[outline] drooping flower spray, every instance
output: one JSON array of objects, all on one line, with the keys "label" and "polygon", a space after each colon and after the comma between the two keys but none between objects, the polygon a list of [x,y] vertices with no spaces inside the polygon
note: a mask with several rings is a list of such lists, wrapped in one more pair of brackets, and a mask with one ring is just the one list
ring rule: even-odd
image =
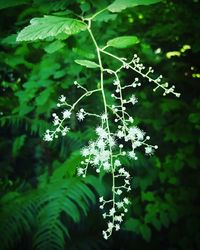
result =
[{"label": "drooping flower spray", "polygon": [[[103,217],[107,222],[107,227],[103,232],[103,238],[108,239],[112,234],[113,230],[119,230],[130,202],[126,193],[131,191],[130,180],[131,176],[122,162],[122,157],[128,157],[133,160],[137,160],[137,150],[142,149],[146,155],[152,155],[158,146],[149,143],[150,137],[147,133],[134,124],[134,119],[133,114],[128,113],[128,106],[135,105],[139,102],[134,93],[135,88],[141,86],[140,77],[152,84],[155,84],[154,91],[160,88],[163,89],[163,95],[171,93],[178,97],[181,95],[175,92],[175,86],[169,87],[167,82],[164,82],[161,76],[153,78],[153,68],[147,68],[140,62],[140,58],[136,55],[133,55],[129,63],[126,58],[121,58],[107,51],[108,45],[101,49],[98,45],[91,29],[91,17],[83,20],[87,25],[87,29],[96,49],[98,60],[98,65],[100,73],[100,88],[89,90],[81,84],[76,81],[74,83],[76,87],[82,90],[83,94],[79,97],[75,103],[71,104],[67,101],[64,95],[60,96],[57,106],[64,108],[60,117],[54,112],[53,117],[54,130],[47,130],[44,136],[44,141],[52,141],[60,135],[65,136],[70,129],[67,122],[73,112],[76,112],[76,116],[79,122],[81,122],[88,117],[96,117],[99,121],[95,128],[96,138],[94,141],[89,141],[88,145],[81,149],[81,153],[84,159],[77,168],[77,173],[79,176],[86,177],[89,167],[95,168],[97,174],[103,171],[109,174],[112,179],[111,196],[108,200],[104,197],[99,198],[100,207],[103,211]],[[102,112],[98,114],[89,112],[81,107],[82,100],[95,93],[101,94],[103,102]],[[115,105],[109,105],[106,98],[104,80],[106,74],[112,79],[113,85],[113,92],[111,96],[114,100]],[[120,76],[121,70],[131,69],[138,75],[131,84],[125,84],[121,81]],[[104,67],[102,60],[102,54],[120,62],[121,66],[116,70]],[[126,92],[127,88],[132,93],[130,97],[126,99]]]}]

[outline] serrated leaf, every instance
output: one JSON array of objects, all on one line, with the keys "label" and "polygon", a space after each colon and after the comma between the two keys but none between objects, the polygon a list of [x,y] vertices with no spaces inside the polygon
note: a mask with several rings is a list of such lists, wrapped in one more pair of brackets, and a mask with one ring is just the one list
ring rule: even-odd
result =
[{"label": "serrated leaf", "polygon": [[65,43],[64,43],[59,40],[58,40],[54,41],[54,42],[47,45],[44,49],[47,53],[51,54],[57,51],[65,46]]},{"label": "serrated leaf", "polygon": [[30,25],[26,27],[21,31],[20,32],[17,37],[17,41],[33,41],[39,39],[45,39],[51,37],[55,37],[60,34],[64,33],[68,35],[72,35],[80,32],[86,29],[86,25],[82,22],[78,20],[70,18],[59,17],[55,16],[45,16],[41,18],[35,18],[31,19],[30,24]]},{"label": "serrated leaf", "polygon": [[75,60],[76,63],[86,67],[89,68],[98,68],[99,66],[99,65],[92,61],[86,60]]},{"label": "serrated leaf", "polygon": [[118,37],[108,41],[107,44],[109,46],[117,48],[126,48],[134,45],[139,43],[139,39],[135,36],[120,36],[122,37]]},{"label": "serrated leaf", "polygon": [[163,0],[133,0],[135,1],[131,0],[115,0],[112,4],[107,7],[108,10],[112,12],[120,12],[127,8],[134,7],[140,5],[149,5],[157,3]]}]

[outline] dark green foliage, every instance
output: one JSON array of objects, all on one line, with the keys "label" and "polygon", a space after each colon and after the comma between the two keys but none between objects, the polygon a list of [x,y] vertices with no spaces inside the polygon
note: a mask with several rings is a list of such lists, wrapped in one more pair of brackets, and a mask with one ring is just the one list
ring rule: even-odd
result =
[{"label": "dark green foliage", "polygon": [[[158,249],[175,250],[193,250],[200,249],[199,196],[200,181],[199,158],[200,131],[199,70],[199,8],[198,1],[164,1],[151,5],[146,4],[160,1],[140,1],[141,5],[132,1],[110,1],[106,0],[74,1],[49,1],[45,0],[23,1],[15,1],[7,0],[0,3],[1,14],[0,69],[0,176],[1,211],[0,216],[0,249],[18,249],[22,250],[37,249],[117,249],[154,250]],[[69,124],[72,129],[68,135],[52,143],[45,143],[42,139],[44,132],[50,125],[50,115],[56,107],[56,101],[61,94],[65,94],[71,103],[82,93],[72,86],[75,80],[91,89],[99,85],[98,68],[91,68],[97,60],[93,45],[83,27],[78,27],[76,36],[69,36],[74,32],[63,33],[61,29],[56,31],[56,39],[43,34],[44,41],[37,40],[33,43],[16,41],[17,34],[34,18],[37,22],[52,16],[59,20],[68,18],[73,19],[78,18],[72,13],[90,15],[110,5],[109,9],[95,18],[94,31],[100,45],[104,46],[110,40],[119,37],[136,37],[134,45],[124,49],[110,48],[120,56],[130,58],[136,52],[145,64],[152,66],[182,93],[180,100],[170,96],[164,97],[159,93],[152,93],[152,86],[144,82],[141,88],[135,93],[139,101],[136,107],[131,111],[137,123],[150,133],[152,142],[158,144],[159,148],[155,156],[149,159],[142,152],[138,153],[138,161],[125,160],[133,177],[131,180],[133,189],[129,196],[132,202],[122,230],[105,243],[102,239],[101,231],[104,226],[98,209],[97,194],[107,194],[110,178],[102,175],[100,181],[92,175],[83,180],[76,176],[76,168],[82,159],[78,150],[94,137],[95,120],[88,120],[83,124],[77,123],[74,112]],[[95,94],[82,103],[82,107],[92,112],[101,110],[102,100]],[[128,72],[124,77],[126,82],[131,82],[135,76]],[[105,55],[104,63],[116,68],[116,62],[108,60]],[[91,61],[89,69],[78,64],[74,60],[83,63]],[[108,89],[112,89],[111,79],[105,79]],[[106,96],[112,105],[112,100],[108,91]],[[90,174],[95,174],[92,168]]]},{"label": "dark green foliage", "polygon": [[[29,233],[35,232],[33,236],[34,249],[64,249],[65,243],[65,239],[70,237],[69,229],[73,222],[78,223],[83,215],[86,216],[88,212],[88,209],[91,204],[96,202],[95,194],[91,190],[88,185],[77,178],[70,177],[66,178],[66,175],[69,170],[66,171],[66,164],[65,168],[59,169],[59,173],[54,172],[48,181],[44,176],[39,180],[38,187],[30,191],[21,193],[19,192],[10,192],[3,196],[0,202],[3,209],[0,216],[1,225],[0,229],[1,249],[10,249],[13,245],[23,239],[21,238]],[[99,190],[99,188],[93,185],[94,190]],[[98,182],[97,178],[94,182],[96,186]]]}]

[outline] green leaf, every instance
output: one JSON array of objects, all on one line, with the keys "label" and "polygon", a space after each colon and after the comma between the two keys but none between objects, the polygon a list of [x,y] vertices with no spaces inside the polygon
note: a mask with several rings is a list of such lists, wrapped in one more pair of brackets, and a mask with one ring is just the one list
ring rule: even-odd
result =
[{"label": "green leaf", "polygon": [[123,227],[124,229],[129,231],[138,232],[140,224],[140,221],[137,219],[129,218],[131,219],[128,219],[125,223]]},{"label": "green leaf", "polygon": [[19,153],[25,142],[26,136],[27,135],[22,135],[18,137],[17,137],[14,142],[13,144],[12,151],[13,156],[16,157]]},{"label": "green leaf", "polygon": [[7,8],[21,5],[26,4],[30,2],[30,0],[16,0],[18,1],[14,0],[9,0],[3,1],[4,0],[0,1],[0,9],[4,9]]},{"label": "green leaf", "polygon": [[59,40],[58,40],[54,41],[54,42],[47,45],[44,49],[48,54],[51,54],[59,50],[65,46],[65,43],[64,43]]},{"label": "green leaf", "polygon": [[154,227],[159,231],[161,228],[161,224],[159,220],[155,217],[151,222]]},{"label": "green leaf", "polygon": [[134,45],[139,43],[139,39],[135,36],[120,36],[122,37],[118,37],[108,41],[107,44],[109,46],[117,48],[126,48]]},{"label": "green leaf", "polygon": [[20,32],[17,37],[17,41],[33,41],[39,39],[44,39],[50,37],[55,37],[60,34],[64,33],[68,35],[72,35],[80,32],[86,29],[86,25],[82,22],[78,20],[70,18],[59,17],[55,16],[45,16],[41,18],[35,18],[31,19],[30,24],[30,25],[26,27],[21,31]]},{"label": "green leaf", "polygon": [[162,0],[133,0],[135,1],[131,0],[115,0],[112,4],[107,7],[108,10],[112,12],[120,12],[127,8],[134,7],[140,5],[149,5],[160,2]]},{"label": "green leaf", "polygon": [[154,193],[152,192],[142,192],[142,200],[145,201],[154,201],[155,199]]},{"label": "green leaf", "polygon": [[162,224],[166,227],[170,226],[169,225],[169,219],[167,215],[167,213],[163,212],[161,212],[160,215],[160,220]]},{"label": "green leaf", "polygon": [[78,56],[87,58],[88,59],[93,59],[95,58],[95,54],[93,53],[92,53],[90,49],[82,46],[81,48],[77,48],[75,47],[72,49],[74,53],[76,53]]},{"label": "green leaf", "polygon": [[143,238],[147,241],[149,241],[151,237],[151,229],[145,224],[141,224],[140,227],[140,231],[142,235]]},{"label": "green leaf", "polygon": [[95,17],[93,20],[99,22],[106,22],[115,20],[117,18],[117,14],[112,14],[108,11],[106,10],[104,11]]},{"label": "green leaf", "polygon": [[48,100],[50,96],[53,91],[53,88],[49,87],[50,88],[47,88],[41,92],[40,93],[37,97],[35,103],[36,101],[37,106],[41,106],[45,104]]},{"label": "green leaf", "polygon": [[77,165],[78,167],[82,159],[82,156],[81,156],[79,151],[75,151],[67,158],[65,162],[56,169],[53,173],[51,177],[51,182],[59,181],[60,180],[67,177],[71,177],[75,175],[76,173]]},{"label": "green leaf", "polygon": [[94,62],[87,60],[75,60],[76,63],[86,67],[89,68],[97,68],[100,66]]},{"label": "green leaf", "polygon": [[65,10],[65,13],[70,11],[66,9],[70,3],[69,1],[63,0],[57,0],[59,1],[51,0],[33,0],[35,6],[38,8],[42,9],[42,10],[44,13],[49,12],[61,10]]}]

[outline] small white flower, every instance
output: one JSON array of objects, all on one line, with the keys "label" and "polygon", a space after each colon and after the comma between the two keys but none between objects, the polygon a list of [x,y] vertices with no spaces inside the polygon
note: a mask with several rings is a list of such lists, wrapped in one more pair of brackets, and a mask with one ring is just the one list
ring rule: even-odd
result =
[{"label": "small white flower", "polygon": [[125,204],[129,204],[130,203],[128,199],[128,198],[125,197],[123,200]]},{"label": "small white flower", "polygon": [[124,168],[120,168],[119,171],[120,174],[124,174],[125,173],[125,169]]},{"label": "small white flower", "polygon": [[120,83],[119,80],[114,80],[113,85],[118,85]]},{"label": "small white flower", "polygon": [[134,121],[133,117],[129,117],[129,120],[132,124]]},{"label": "small white flower", "polygon": [[115,220],[120,222],[124,221],[122,219],[122,216],[115,216]]},{"label": "small white flower", "polygon": [[115,160],[114,165],[117,167],[121,166],[121,162],[119,160]]},{"label": "small white flower", "polygon": [[123,139],[124,135],[123,131],[119,130],[117,133],[117,137],[121,139],[122,137]]},{"label": "small white flower", "polygon": [[77,119],[80,121],[83,121],[85,117],[85,114],[83,112],[79,111],[76,115],[77,115]]},{"label": "small white flower", "polygon": [[101,127],[97,127],[96,130],[97,136],[98,134],[101,138],[105,138],[109,135],[108,134],[105,129],[104,129]]},{"label": "small white flower", "polygon": [[120,189],[119,188],[116,192],[117,195],[121,195],[122,194],[122,190]]},{"label": "small white flower", "polygon": [[125,177],[128,178],[130,177],[130,174],[127,172],[125,172]]},{"label": "small white flower", "polygon": [[132,140],[138,139],[139,140],[143,140],[145,135],[145,132],[139,128],[137,127],[132,127],[129,129],[128,138]]},{"label": "small white flower", "polygon": [[106,171],[110,170],[110,164],[107,162],[106,161],[103,165],[104,170]]},{"label": "small white flower", "polygon": [[108,142],[109,140],[109,143],[110,147],[114,147],[116,144],[116,142],[114,138],[110,136]]},{"label": "small white flower", "polygon": [[66,101],[66,97],[63,95],[61,95],[59,99],[59,101],[63,103],[64,102]]},{"label": "small white flower", "polygon": [[106,115],[105,113],[101,115],[102,122],[103,121],[104,121],[108,118],[107,113]]},{"label": "small white flower", "polygon": [[129,153],[128,151],[128,155],[131,159],[135,159],[136,157],[136,155],[134,151],[130,151]]},{"label": "small white flower", "polygon": [[59,125],[59,120],[58,119],[54,119],[53,123],[55,127],[56,126]]},{"label": "small white flower", "polygon": [[44,136],[44,141],[53,141],[53,139],[52,135],[48,134],[50,133],[48,131]]},{"label": "small white flower", "polygon": [[123,202],[117,202],[116,205],[119,209],[123,207]]},{"label": "small white flower", "polygon": [[143,144],[139,141],[134,141],[134,143],[132,143],[132,145],[133,149],[134,149],[141,146]]},{"label": "small white flower", "polygon": [[93,159],[93,162],[92,162],[95,166],[99,165],[100,159],[100,157],[99,156],[95,156]]},{"label": "small white flower", "polygon": [[99,155],[99,161],[100,159],[103,163],[104,162],[109,160],[110,152],[109,150],[106,150],[102,151]]},{"label": "small white flower", "polygon": [[138,101],[138,100],[135,95],[132,95],[129,100],[130,100],[130,101],[133,105],[137,103]]},{"label": "small white flower", "polygon": [[112,231],[112,230],[114,226],[115,225],[111,222],[108,222],[108,230],[111,231]]},{"label": "small white flower", "polygon": [[86,155],[87,157],[90,153],[89,149],[85,147],[85,149],[84,147],[81,151],[82,156],[86,157]]},{"label": "small white flower", "polygon": [[64,110],[63,113],[63,119],[70,118],[71,114],[72,113],[68,110]]},{"label": "small white flower", "polygon": [[115,225],[115,230],[118,231],[120,230],[120,225],[118,224]]},{"label": "small white flower", "polygon": [[116,211],[114,207],[112,208],[111,208],[109,212],[110,216],[113,216],[114,215]]},{"label": "small white flower", "polygon": [[64,126],[64,130],[63,128],[62,133],[67,133],[70,129],[70,128],[66,126],[65,128]]},{"label": "small white flower", "polygon": [[99,202],[103,202],[104,200],[104,199],[102,195],[99,199]]},{"label": "small white flower", "polygon": [[84,171],[84,169],[82,168],[78,168],[77,171],[77,175],[79,176],[83,175]]},{"label": "small white flower", "polygon": [[130,181],[125,179],[124,182],[125,180],[125,184],[130,185]]},{"label": "small white flower", "polygon": [[104,219],[107,217],[107,214],[105,213],[102,215]]},{"label": "small white flower", "polygon": [[107,241],[108,237],[106,231],[104,231],[102,232],[104,239],[106,239]]},{"label": "small white flower", "polygon": [[97,145],[100,149],[104,149],[106,145],[103,139],[101,139],[97,141]]},{"label": "small white flower", "polygon": [[154,150],[151,146],[147,146],[146,148],[145,146],[145,154],[149,155],[153,155],[154,154]]}]

